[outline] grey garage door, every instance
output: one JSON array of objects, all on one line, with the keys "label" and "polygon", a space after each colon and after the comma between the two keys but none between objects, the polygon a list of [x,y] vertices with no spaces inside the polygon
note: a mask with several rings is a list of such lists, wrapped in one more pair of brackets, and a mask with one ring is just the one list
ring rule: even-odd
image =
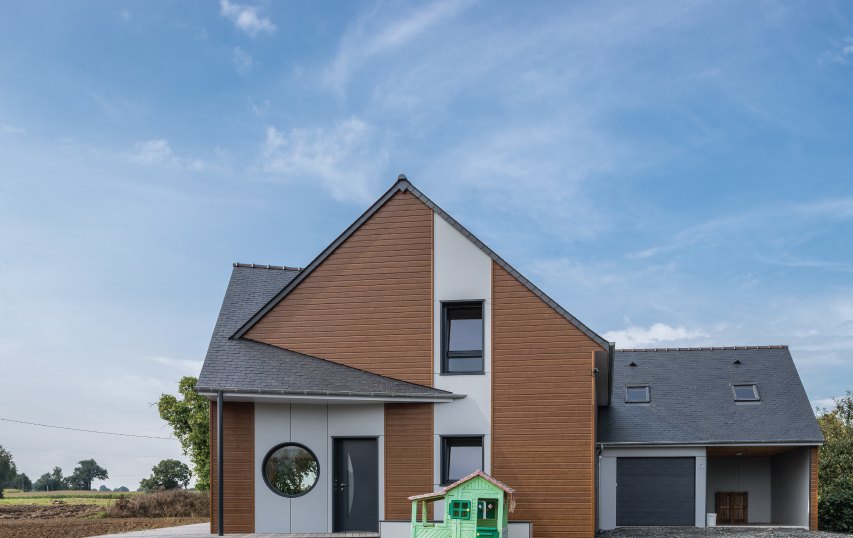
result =
[{"label": "grey garage door", "polygon": [[617,526],[693,526],[695,522],[695,458],[617,458],[617,501],[616,522]]}]

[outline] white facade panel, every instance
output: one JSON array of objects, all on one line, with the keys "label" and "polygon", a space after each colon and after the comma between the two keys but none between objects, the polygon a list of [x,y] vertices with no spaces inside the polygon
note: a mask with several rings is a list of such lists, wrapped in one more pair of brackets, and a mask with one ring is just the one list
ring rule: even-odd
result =
[{"label": "white facade panel", "polygon": [[[441,472],[441,435],[462,435],[483,436],[484,472],[491,472],[491,290],[491,278],[492,260],[474,244],[449,224],[439,214],[434,214],[434,379],[434,387],[467,396],[451,403],[435,405],[434,416],[434,487],[439,488]],[[484,349],[484,375],[441,375],[441,355],[442,301],[483,301]],[[436,518],[443,519],[443,503],[436,503]]]},{"label": "white facade panel", "polygon": [[[298,532],[313,533],[332,532],[332,505],[331,488],[333,464],[332,444],[334,437],[378,437],[379,479],[379,518],[384,516],[384,404],[348,405],[317,405],[274,403],[255,403],[255,533],[285,533]],[[262,475],[263,459],[272,447],[285,442],[292,442],[304,445],[314,453],[320,464],[320,472],[317,484],[311,491],[301,497],[289,498],[278,495],[267,486]]]}]

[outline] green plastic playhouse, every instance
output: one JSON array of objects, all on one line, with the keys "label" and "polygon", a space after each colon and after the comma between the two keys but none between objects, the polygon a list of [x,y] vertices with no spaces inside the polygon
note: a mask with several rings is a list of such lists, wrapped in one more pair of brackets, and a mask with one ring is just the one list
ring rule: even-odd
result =
[{"label": "green plastic playhouse", "polygon": [[[412,504],[411,538],[503,538],[507,537],[508,513],[513,511],[515,506],[513,489],[481,471],[477,471],[435,492],[409,497]],[[444,500],[444,521],[435,523],[428,522],[428,504]],[[421,521],[418,521],[418,503],[421,503]]]}]

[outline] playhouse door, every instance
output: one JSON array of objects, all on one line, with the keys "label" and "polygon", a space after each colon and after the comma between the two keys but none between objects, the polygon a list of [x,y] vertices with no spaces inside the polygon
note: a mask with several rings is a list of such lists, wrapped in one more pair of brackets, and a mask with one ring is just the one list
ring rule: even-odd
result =
[{"label": "playhouse door", "polygon": [[335,438],[334,443],[333,484],[333,532],[356,531],[378,531],[378,456],[376,439],[350,438]]}]

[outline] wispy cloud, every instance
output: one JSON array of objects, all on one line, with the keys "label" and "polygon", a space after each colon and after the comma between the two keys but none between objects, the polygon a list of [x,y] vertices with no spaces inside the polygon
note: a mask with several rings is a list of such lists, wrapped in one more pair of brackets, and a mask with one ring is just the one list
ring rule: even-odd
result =
[{"label": "wispy cloud", "polygon": [[373,12],[370,17],[364,18],[350,28],[343,38],[335,57],[324,73],[324,80],[328,86],[339,92],[343,92],[351,74],[370,58],[400,48],[438,23],[451,17],[471,4],[472,0],[440,0],[418,8],[389,21],[383,16],[375,16],[382,11]]},{"label": "wispy cloud", "polygon": [[202,360],[179,359],[160,356],[156,356],[154,357],[148,357],[148,360],[152,362],[173,368],[187,375],[192,375],[197,376],[202,368],[203,362]]},{"label": "wispy cloud", "polygon": [[286,181],[305,181],[316,182],[330,193],[337,200],[357,201],[362,203],[371,201],[375,193],[373,188],[383,177],[381,173],[387,164],[388,158],[381,139],[377,136],[375,129],[357,117],[352,117],[329,128],[294,129],[284,133],[271,126],[267,128],[266,136],[257,165],[259,171],[271,178]]},{"label": "wispy cloud", "polygon": [[242,74],[246,74],[252,69],[254,61],[251,55],[240,47],[235,47],[232,53],[232,61],[238,73]]},{"label": "wispy cloud", "polygon": [[232,3],[228,0],[220,0],[221,15],[227,18],[233,22],[237,28],[254,37],[262,33],[266,33],[270,34],[275,32],[277,28],[269,18],[259,15],[257,7],[242,4]]},{"label": "wispy cloud", "polygon": [[22,128],[7,124],[0,123],[0,134],[7,134],[11,135],[18,134],[22,134],[26,131]]},{"label": "wispy cloud", "polygon": [[618,347],[625,348],[651,347],[660,345],[667,346],[677,343],[685,345],[692,341],[709,337],[710,333],[702,329],[690,329],[680,325],[674,327],[664,323],[655,323],[649,327],[631,326],[624,329],[605,332],[602,336],[609,341],[615,342]]},{"label": "wispy cloud", "polygon": [[841,65],[847,65],[853,62],[853,37],[847,37],[842,44],[835,46],[824,51],[819,55],[817,60],[820,65],[832,64]]},{"label": "wispy cloud", "polygon": [[138,142],[128,156],[131,161],[147,165],[158,166],[188,170],[193,171],[200,171],[205,169],[207,165],[202,159],[183,157],[178,156],[174,153],[167,140],[163,139],[154,139]]}]

